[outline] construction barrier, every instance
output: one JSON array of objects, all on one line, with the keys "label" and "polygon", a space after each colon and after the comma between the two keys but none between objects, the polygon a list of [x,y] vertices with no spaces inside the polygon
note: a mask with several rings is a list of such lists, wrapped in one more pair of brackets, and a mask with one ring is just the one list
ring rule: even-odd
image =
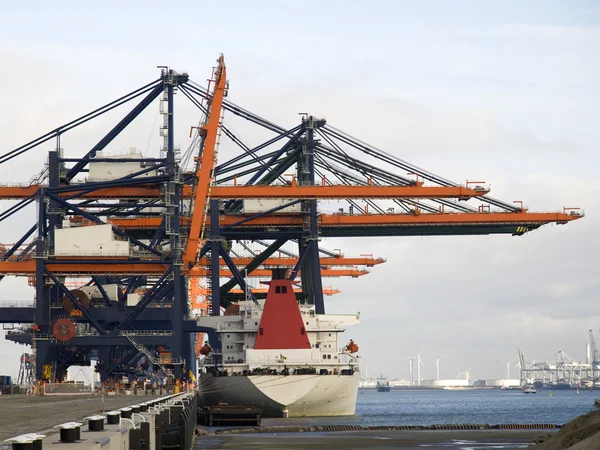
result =
[{"label": "construction barrier", "polygon": [[86,386],[82,383],[44,383],[42,393],[44,395],[88,395],[92,393],[90,387]]}]

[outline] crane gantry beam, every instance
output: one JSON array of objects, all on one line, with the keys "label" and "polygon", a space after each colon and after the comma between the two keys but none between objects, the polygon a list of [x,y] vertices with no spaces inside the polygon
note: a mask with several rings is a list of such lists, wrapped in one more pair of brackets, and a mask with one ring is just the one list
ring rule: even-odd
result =
[{"label": "crane gantry beam", "polygon": [[[133,186],[135,187],[127,186],[129,187],[110,188],[112,187],[97,188],[91,191],[88,189],[80,191],[58,193],[61,198],[87,199],[155,199],[160,198],[160,189],[156,186]],[[18,186],[6,185],[0,186],[0,199],[7,200],[18,200],[30,198],[36,194],[40,188],[45,188],[49,186],[34,184],[27,186]],[[85,184],[72,183],[69,187],[79,187],[84,188]],[[185,190],[185,196],[190,196],[191,191],[189,188]]]},{"label": "crane gantry beam", "polygon": [[[357,226],[384,225],[439,225],[510,224],[540,224],[555,223],[562,224],[581,218],[580,214],[568,214],[560,212],[484,212],[480,213],[444,213],[434,214],[430,213],[418,214],[359,214],[355,215],[341,214],[320,214],[319,219],[320,226],[325,228],[329,226],[346,226],[350,227]],[[238,226],[240,227],[269,226],[302,226],[302,216],[289,214],[276,214],[268,216],[259,217]],[[223,215],[220,220],[221,226],[232,226],[241,220],[239,216]]]},{"label": "crane gantry beam", "polygon": [[420,199],[447,198],[466,199],[484,195],[490,191],[483,187],[472,189],[461,186],[452,187],[422,186],[360,186],[338,185],[312,186],[298,186],[293,182],[291,186],[216,186],[212,188],[211,198],[228,199],[248,199],[261,198],[290,199],[390,199],[398,198],[409,199]]},{"label": "crane gantry beam", "polygon": [[[370,256],[350,257],[338,256],[340,257],[324,257],[319,260],[322,267],[361,266],[372,267],[384,263],[386,260],[382,258],[375,258]],[[298,261],[298,257],[285,257],[279,256],[266,258],[260,265],[262,267],[268,266],[289,267],[294,267]],[[22,262],[34,259],[34,255],[25,255],[3,258],[7,248],[12,248],[12,244],[0,244],[0,262],[5,261],[17,261]],[[237,266],[246,266],[254,259],[250,257],[235,257],[231,259]],[[210,261],[204,257],[198,260],[198,266],[206,266]],[[226,264],[222,257],[219,261],[220,267],[225,267]],[[24,249],[28,246],[25,245],[20,248]]]},{"label": "crane gantry beam", "polygon": [[[45,265],[49,271],[56,275],[71,276],[112,275],[116,274],[123,275],[137,274],[142,275],[155,275],[162,274],[168,268],[168,264],[152,261],[105,260],[99,259],[95,261],[74,258],[70,258],[67,262],[54,262],[50,261]],[[34,259],[29,261],[0,261],[0,273],[7,275],[26,276],[32,276],[36,274],[36,263]],[[367,270],[358,268],[336,269],[325,268],[321,270],[321,277],[350,277],[354,278],[369,274]],[[249,277],[270,277],[272,271],[265,269],[256,269],[248,274]],[[205,278],[210,272],[205,268],[198,268],[196,274]],[[220,274],[225,277],[233,276],[232,271],[225,269],[221,269]]]},{"label": "crane gantry beam", "polygon": [[[410,234],[428,234],[433,227],[446,226],[463,226],[468,227],[505,225],[514,227],[513,231],[506,230],[505,232],[515,232],[519,228],[537,227],[550,223],[564,224],[582,218],[581,214],[574,212],[539,212],[520,211],[512,212],[441,213],[363,214],[350,215],[346,214],[319,214],[318,221],[320,229],[329,236],[346,235],[340,230],[361,227],[367,228],[374,227],[384,227],[396,229],[398,235],[402,235],[402,230],[411,227]],[[220,215],[220,227],[234,227],[241,230],[246,229],[276,227],[283,229],[291,228],[300,229],[304,223],[301,214],[279,213],[254,218],[236,226],[240,221],[251,216],[239,215]],[[138,218],[112,218],[111,223],[120,229],[127,230],[135,230],[154,229],[160,224],[161,218],[142,217]]]},{"label": "crane gantry beam", "polygon": [[[420,199],[453,198],[463,200],[484,195],[490,190],[479,186],[473,189],[462,186],[450,186],[446,187],[432,186],[360,186],[337,185],[315,186],[300,186],[292,184],[291,186],[215,186],[211,188],[210,198],[217,199],[259,199],[263,198],[282,199]],[[93,191],[67,192],[59,193],[61,197],[88,199],[160,199],[160,189],[156,187],[136,187],[108,188],[99,188]],[[42,185],[33,185],[28,187],[14,186],[0,186],[0,199],[25,199],[34,195]],[[190,186],[185,186],[183,190],[183,197],[188,199],[191,195]],[[197,199],[203,193],[196,193],[193,199]],[[78,184],[72,184],[74,189]],[[201,201],[199,207],[203,206]]]},{"label": "crane gantry beam", "polygon": [[[384,263],[385,259],[381,258],[365,257],[322,257],[320,260],[320,265],[325,267],[334,266],[365,266],[370,267]],[[264,260],[261,264],[261,266],[270,266],[293,267],[298,263],[298,257],[271,257]],[[249,257],[235,257],[231,259],[239,266],[246,266],[254,259]],[[201,258],[198,263],[200,265],[204,265],[208,262],[205,258]],[[225,265],[224,261],[221,259],[219,264]]]}]

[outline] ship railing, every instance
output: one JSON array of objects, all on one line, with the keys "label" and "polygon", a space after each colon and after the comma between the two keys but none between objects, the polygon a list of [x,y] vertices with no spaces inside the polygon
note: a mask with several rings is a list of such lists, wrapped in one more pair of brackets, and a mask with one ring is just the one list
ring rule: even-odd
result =
[{"label": "ship railing", "polygon": [[132,330],[130,331],[123,331],[119,332],[119,335],[124,336],[138,336],[142,337],[159,336],[172,336],[174,331],[168,330]]},{"label": "ship railing", "polygon": [[163,302],[150,302],[147,307],[152,308],[171,308],[173,307],[173,303]]},{"label": "ship railing", "polygon": [[[311,367],[328,368],[336,368],[338,369],[347,367],[350,368],[354,368],[358,365],[350,363],[336,363],[328,361],[324,362],[298,363],[283,361],[281,362],[266,362],[262,364],[265,368],[276,367],[286,367],[289,369],[303,369]],[[241,359],[237,360],[224,361],[216,360],[210,355],[199,361],[199,366],[209,366],[214,367],[215,365],[220,366],[249,366],[248,362]],[[221,356],[220,354],[214,356]]]},{"label": "ship railing", "polygon": [[[53,340],[57,338],[53,334],[41,333],[32,333],[31,329],[26,330],[22,330],[8,331],[6,335],[31,335],[33,340]],[[98,336],[100,333],[78,332],[74,335],[74,338],[78,337],[93,336]]]},{"label": "ship railing", "polygon": [[29,301],[25,300],[21,301],[15,300],[17,301],[9,300],[2,300],[4,301],[0,301],[0,308],[27,308],[34,307],[36,303]]},{"label": "ship railing", "polygon": [[32,184],[31,182],[6,182],[4,183],[0,183],[0,187],[20,187],[25,188],[33,185]]},{"label": "ship railing", "polygon": [[129,251],[125,252],[117,252],[113,250],[99,251],[101,250],[82,250],[66,249],[57,252],[55,251],[49,253],[49,257],[105,257],[122,258],[124,262],[127,262],[127,258],[131,255]]},{"label": "ship railing", "polygon": [[199,314],[189,314],[184,316],[184,320],[187,320],[194,321],[201,318],[209,317],[208,315],[204,314],[205,315]]},{"label": "ship railing", "polygon": [[[167,330],[153,330],[149,331],[143,330],[145,331],[122,331],[117,335],[126,337],[129,336],[145,337],[162,336],[168,337],[173,335],[173,331]],[[14,335],[27,335],[32,334],[35,339],[43,340],[54,339],[54,335],[50,334],[37,333],[33,333],[31,326],[18,329],[10,330],[7,334]],[[75,337],[96,336],[100,336],[100,333],[94,329],[87,330],[78,330],[74,336]]]},{"label": "ship railing", "polygon": [[17,323],[3,323],[2,326],[2,330],[5,331],[19,331],[23,329],[23,324]]}]

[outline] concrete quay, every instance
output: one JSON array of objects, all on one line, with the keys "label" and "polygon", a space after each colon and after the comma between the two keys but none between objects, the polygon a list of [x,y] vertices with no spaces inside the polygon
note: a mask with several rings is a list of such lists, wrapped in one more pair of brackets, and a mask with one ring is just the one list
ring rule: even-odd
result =
[{"label": "concrete quay", "polygon": [[85,417],[138,403],[155,400],[159,396],[105,396],[103,400],[101,395],[90,395],[36,396],[15,395],[11,396],[6,395],[0,396],[0,443],[9,438],[21,434],[33,432],[46,432],[59,423],[71,421],[80,421]]},{"label": "concrete quay", "polygon": [[[92,414],[79,421],[56,423],[61,416],[54,416],[55,425],[51,430],[34,432],[30,429],[27,433],[11,436],[7,443],[15,450],[41,450],[51,448],[58,450],[64,449],[75,450],[153,450],[160,449],[164,446],[189,450],[192,446],[195,434],[197,405],[198,400],[196,391],[192,391],[160,398],[156,398],[100,415]],[[128,398],[130,405],[134,399]]]}]

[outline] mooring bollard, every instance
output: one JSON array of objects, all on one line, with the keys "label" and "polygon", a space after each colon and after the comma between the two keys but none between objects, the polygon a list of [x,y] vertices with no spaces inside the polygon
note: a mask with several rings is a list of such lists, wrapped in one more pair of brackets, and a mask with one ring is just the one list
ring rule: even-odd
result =
[{"label": "mooring bollard", "polygon": [[60,443],[73,443],[81,439],[81,435],[80,437],[82,423],[74,422],[68,422],[56,426],[53,428],[59,428],[60,432]]},{"label": "mooring bollard", "polygon": [[112,425],[118,425],[120,420],[121,415],[121,411],[111,411],[106,413],[107,419],[107,424]]},{"label": "mooring bollard", "polygon": [[12,450],[42,450],[42,439],[47,436],[35,433],[30,433],[11,438],[4,441],[6,443],[12,443]]},{"label": "mooring bollard", "polygon": [[28,433],[30,434],[23,435],[33,439],[33,450],[42,450],[42,440],[47,436],[35,433]]},{"label": "mooring bollard", "polygon": [[148,404],[149,403],[145,402],[141,404],[140,405],[140,412],[144,412],[148,411]]},{"label": "mooring bollard", "polygon": [[3,441],[7,443],[12,443],[12,450],[33,450],[33,439],[23,436],[19,436]]},{"label": "mooring bollard", "polygon": [[90,416],[84,419],[84,420],[88,420],[88,431],[94,432],[97,431],[103,431],[104,429],[104,424],[105,416],[99,415],[93,415],[95,416]]},{"label": "mooring bollard", "polygon": [[123,407],[125,408],[120,408],[119,410],[121,413],[121,417],[124,418],[131,419],[132,415],[132,408],[128,407]]},{"label": "mooring bollard", "polygon": [[131,408],[133,413],[137,413],[139,414],[141,410],[141,405],[135,405],[131,406]]}]

